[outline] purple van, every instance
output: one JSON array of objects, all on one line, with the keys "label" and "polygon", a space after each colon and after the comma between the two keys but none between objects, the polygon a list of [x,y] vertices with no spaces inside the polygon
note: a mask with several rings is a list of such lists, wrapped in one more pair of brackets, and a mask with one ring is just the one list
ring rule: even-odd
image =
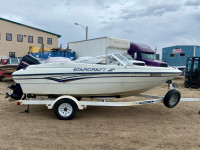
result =
[{"label": "purple van", "polygon": [[155,51],[152,50],[148,45],[142,44],[131,43],[130,45],[130,49],[128,50],[128,54],[132,56],[132,58],[136,60],[143,61],[145,62],[147,66],[166,67],[168,67],[168,66],[166,62],[161,62],[163,61],[156,60],[156,55]]}]

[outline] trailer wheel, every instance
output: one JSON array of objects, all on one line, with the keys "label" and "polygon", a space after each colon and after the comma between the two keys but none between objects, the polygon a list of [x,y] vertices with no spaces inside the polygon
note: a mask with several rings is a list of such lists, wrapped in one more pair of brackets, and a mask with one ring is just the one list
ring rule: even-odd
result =
[{"label": "trailer wheel", "polygon": [[181,95],[179,91],[174,89],[169,91],[168,91],[163,100],[164,105],[169,108],[173,108],[174,107],[179,103]]},{"label": "trailer wheel", "polygon": [[69,120],[73,118],[76,112],[77,108],[77,106],[75,102],[69,99],[62,99],[58,101],[55,105],[55,113],[58,118],[62,120]]}]

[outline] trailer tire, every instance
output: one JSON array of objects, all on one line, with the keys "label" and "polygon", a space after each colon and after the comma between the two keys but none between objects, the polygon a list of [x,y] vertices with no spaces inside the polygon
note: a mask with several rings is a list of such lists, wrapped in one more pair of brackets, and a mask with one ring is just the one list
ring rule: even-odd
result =
[{"label": "trailer tire", "polygon": [[54,108],[55,112],[56,115],[58,119],[63,120],[68,120],[72,119],[75,115],[76,114],[77,106],[75,102],[73,100],[69,99],[62,99],[57,102],[56,103]]},{"label": "trailer tire", "polygon": [[173,108],[174,107],[179,103],[181,96],[180,92],[177,90],[173,89],[173,90],[168,91],[163,100],[164,105],[169,108]]},{"label": "trailer tire", "polygon": [[1,75],[0,77],[0,82],[4,81],[3,80],[3,77]]}]

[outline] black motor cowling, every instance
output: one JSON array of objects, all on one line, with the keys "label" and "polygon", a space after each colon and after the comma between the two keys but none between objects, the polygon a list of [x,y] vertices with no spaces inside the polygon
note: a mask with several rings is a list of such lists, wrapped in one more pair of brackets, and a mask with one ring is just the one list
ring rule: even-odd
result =
[{"label": "black motor cowling", "polygon": [[[17,68],[17,70],[18,70],[28,67],[30,65],[37,64],[41,64],[39,60],[36,58],[30,55],[25,55],[22,59],[20,63]],[[12,99],[19,100],[22,98],[23,94],[23,92],[20,84],[16,83],[18,84],[14,84],[7,88],[11,88],[9,89],[13,90],[13,93],[9,92],[6,93],[7,97],[11,97]]]},{"label": "black motor cowling", "polygon": [[22,59],[20,63],[17,68],[17,70],[19,70],[23,68],[25,68],[30,65],[37,64],[41,64],[41,62],[36,58],[28,54],[29,55],[25,55]]}]

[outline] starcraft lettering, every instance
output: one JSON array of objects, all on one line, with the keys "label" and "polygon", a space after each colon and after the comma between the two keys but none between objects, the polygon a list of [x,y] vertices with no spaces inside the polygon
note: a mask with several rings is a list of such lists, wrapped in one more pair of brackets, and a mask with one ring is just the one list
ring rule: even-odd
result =
[{"label": "starcraft lettering", "polygon": [[106,68],[74,68],[73,72],[74,71],[106,71]]}]

